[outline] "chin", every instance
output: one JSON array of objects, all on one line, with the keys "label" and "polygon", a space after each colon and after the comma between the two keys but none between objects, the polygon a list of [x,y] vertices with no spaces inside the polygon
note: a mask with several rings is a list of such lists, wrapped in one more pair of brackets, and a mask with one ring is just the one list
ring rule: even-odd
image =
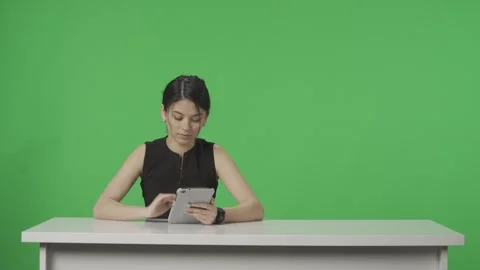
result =
[{"label": "chin", "polygon": [[193,142],[195,138],[194,136],[185,137],[181,136],[176,136],[176,139],[177,143],[184,145],[187,145]]}]

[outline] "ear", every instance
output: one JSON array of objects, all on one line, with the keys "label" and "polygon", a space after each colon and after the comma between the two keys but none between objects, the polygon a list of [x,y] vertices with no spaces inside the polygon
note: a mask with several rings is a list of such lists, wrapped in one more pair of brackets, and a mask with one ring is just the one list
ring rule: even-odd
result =
[{"label": "ear", "polygon": [[167,117],[166,118],[166,114],[165,109],[163,104],[162,104],[160,109],[161,111],[161,113],[162,121],[165,122]]}]

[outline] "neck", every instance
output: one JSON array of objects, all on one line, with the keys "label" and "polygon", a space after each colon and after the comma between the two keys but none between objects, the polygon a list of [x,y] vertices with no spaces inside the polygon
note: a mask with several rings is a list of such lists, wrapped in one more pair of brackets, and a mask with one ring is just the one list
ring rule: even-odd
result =
[{"label": "neck", "polygon": [[166,141],[168,147],[174,152],[182,156],[183,156],[183,154],[193,148],[194,144],[194,142],[192,142],[186,145],[181,145],[176,142],[171,136],[167,136]]}]

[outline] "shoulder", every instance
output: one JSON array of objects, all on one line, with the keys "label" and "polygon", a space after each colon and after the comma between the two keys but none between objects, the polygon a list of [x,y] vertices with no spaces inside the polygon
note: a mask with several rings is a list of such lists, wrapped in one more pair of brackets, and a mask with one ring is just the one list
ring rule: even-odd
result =
[{"label": "shoulder", "polygon": [[155,139],[144,141],[144,143],[138,146],[137,150],[135,150],[139,152],[139,157],[142,161],[142,169],[149,168],[154,165],[156,161],[162,159],[160,158],[164,157],[165,151],[165,139],[163,138],[155,138]]},{"label": "shoulder", "polygon": [[213,146],[213,152],[215,163],[218,166],[220,166],[226,163],[227,162],[231,162],[231,159],[229,155],[224,147],[216,143],[214,143]]},{"label": "shoulder", "polygon": [[197,147],[197,151],[199,151],[203,153],[208,154],[210,155],[214,153],[215,147],[216,144],[214,142],[207,140],[203,138],[197,138],[195,144],[196,149]]},{"label": "shoulder", "polygon": [[[139,144],[132,150],[127,158],[127,163],[135,166],[138,168],[142,168],[144,164],[148,157],[152,155],[152,153],[156,153],[157,148],[163,144],[161,143],[163,138],[158,138],[160,139],[149,140],[151,141],[146,141],[143,143]],[[151,149],[154,148],[153,150]]]},{"label": "shoulder", "polygon": [[147,147],[157,147],[165,144],[166,137],[161,137],[161,138],[157,138],[145,141],[143,144],[144,145]]},{"label": "shoulder", "polygon": [[162,152],[166,145],[165,140],[165,138],[161,137],[163,138],[157,138],[150,140],[145,141],[140,147],[143,147],[146,155],[150,155],[151,152],[154,156],[155,155]]},{"label": "shoulder", "polygon": [[130,168],[128,169],[138,172],[136,173],[141,173],[143,167],[145,154],[146,152],[146,148],[145,144],[140,144],[133,148],[133,149],[127,157],[123,164],[122,168]]},{"label": "shoulder", "polygon": [[225,149],[220,145],[216,143],[213,143],[213,151],[215,155],[223,155],[227,154]]},{"label": "shoulder", "polygon": [[136,159],[141,159],[142,161],[145,154],[146,150],[146,145],[144,144],[139,144],[134,148],[130,154],[130,157],[132,157]]},{"label": "shoulder", "polygon": [[221,160],[229,157],[225,149],[219,144],[212,141],[209,141],[205,139],[201,138],[197,138],[196,142],[196,146],[200,149],[209,151],[206,151],[213,155],[216,164],[219,160]]}]

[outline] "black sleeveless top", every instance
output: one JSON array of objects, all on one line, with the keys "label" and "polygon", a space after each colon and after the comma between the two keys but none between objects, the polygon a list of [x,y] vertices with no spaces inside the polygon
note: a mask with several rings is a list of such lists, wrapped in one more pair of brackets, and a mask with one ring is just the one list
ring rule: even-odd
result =
[{"label": "black sleeveless top", "polygon": [[[215,197],[218,185],[218,178],[215,167],[213,149],[214,144],[203,139],[197,138],[193,147],[188,151],[184,153],[183,158],[178,154],[174,152],[166,145],[166,136],[165,137],[145,142],[146,147],[142,174],[140,176],[141,180],[140,184],[145,205],[148,206],[155,198],[160,193],[176,193],[176,190],[181,187],[206,187],[215,189],[214,197]],[[158,217],[159,218],[168,218],[169,211]]]}]

